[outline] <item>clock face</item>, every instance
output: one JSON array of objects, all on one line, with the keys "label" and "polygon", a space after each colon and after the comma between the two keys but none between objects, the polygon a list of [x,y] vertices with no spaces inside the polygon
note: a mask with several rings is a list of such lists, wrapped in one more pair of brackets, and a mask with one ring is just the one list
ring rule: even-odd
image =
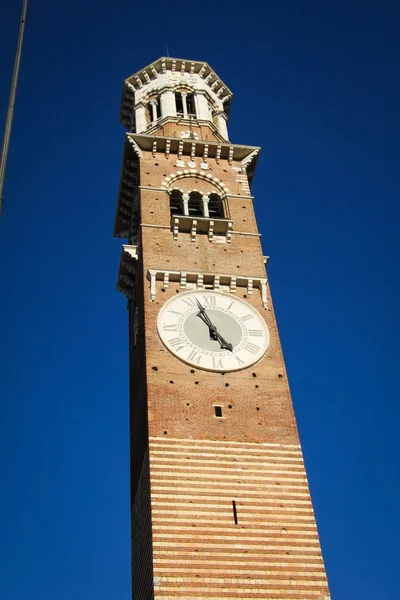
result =
[{"label": "clock face", "polygon": [[159,313],[157,323],[158,333],[165,346],[182,361],[201,369],[223,372],[243,369],[255,363],[264,355],[269,343],[269,333],[264,320],[256,309],[246,302],[230,294],[214,291],[198,290],[181,293],[166,302]]}]

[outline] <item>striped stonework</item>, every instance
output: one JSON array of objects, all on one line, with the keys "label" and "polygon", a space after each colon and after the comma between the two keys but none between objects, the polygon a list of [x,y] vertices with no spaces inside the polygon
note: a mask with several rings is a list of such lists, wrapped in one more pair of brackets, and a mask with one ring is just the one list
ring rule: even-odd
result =
[{"label": "striped stonework", "polygon": [[153,597],[153,573],[152,560],[151,527],[150,488],[149,473],[149,465],[148,452],[144,458],[137,490],[135,501],[132,507],[131,521],[132,531],[132,578],[133,598],[139,600],[151,600]]},{"label": "striped stonework", "polygon": [[[154,599],[159,600],[186,598],[192,600],[249,599],[262,598],[270,600],[299,600],[328,598],[328,586],[300,447],[295,445],[219,442],[203,440],[150,438],[150,466],[154,578]],[[233,504],[236,509],[236,524]]]}]

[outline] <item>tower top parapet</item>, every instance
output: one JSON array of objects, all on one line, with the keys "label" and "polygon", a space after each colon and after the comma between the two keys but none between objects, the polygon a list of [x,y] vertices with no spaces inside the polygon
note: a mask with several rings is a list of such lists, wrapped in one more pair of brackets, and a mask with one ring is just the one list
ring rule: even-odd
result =
[{"label": "tower top parapet", "polygon": [[[207,63],[202,61],[193,61],[168,57],[161,57],[149,65],[133,74],[124,81],[121,105],[120,120],[130,132],[153,135],[157,132],[164,134],[163,128],[166,123],[177,123],[181,126],[189,126],[189,136],[201,139],[205,134],[204,126],[211,131],[216,141],[228,141],[227,122],[232,95],[230,90]],[[195,126],[196,133],[192,132]]]}]

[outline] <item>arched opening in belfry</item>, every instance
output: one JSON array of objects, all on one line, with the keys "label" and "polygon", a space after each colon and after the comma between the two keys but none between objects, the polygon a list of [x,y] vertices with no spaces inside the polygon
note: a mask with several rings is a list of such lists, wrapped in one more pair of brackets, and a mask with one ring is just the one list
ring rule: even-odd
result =
[{"label": "arched opening in belfry", "polygon": [[178,116],[186,118],[192,117],[193,118],[197,118],[195,99],[195,95],[193,93],[189,93],[185,91],[176,91],[175,94],[175,101],[177,117]]},{"label": "arched opening in belfry", "polygon": [[175,95],[176,111],[178,116],[183,116],[184,114],[183,101],[181,92],[176,92]]},{"label": "arched opening in belfry", "polygon": [[148,122],[153,122],[161,118],[161,108],[160,101],[158,97],[156,97],[151,100],[147,105]]},{"label": "arched opening in belfry", "polygon": [[170,208],[171,216],[184,214],[183,213],[183,201],[182,192],[176,189],[171,191],[170,196]]},{"label": "arched opening in belfry", "polygon": [[198,192],[191,192],[189,196],[188,211],[189,209],[189,216],[196,216],[200,217],[203,216],[203,200],[202,195]]},{"label": "arched opening in belfry", "polygon": [[188,93],[186,96],[187,109],[188,115],[194,118],[196,118],[196,112],[195,99],[194,94]]},{"label": "arched opening in belfry", "polygon": [[213,193],[209,195],[208,210],[210,218],[224,218],[224,212],[222,199],[217,193]]}]

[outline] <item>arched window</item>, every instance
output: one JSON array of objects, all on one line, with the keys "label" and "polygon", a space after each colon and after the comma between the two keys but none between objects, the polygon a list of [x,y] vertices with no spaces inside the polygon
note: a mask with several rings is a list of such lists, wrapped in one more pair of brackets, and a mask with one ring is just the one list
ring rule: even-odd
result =
[{"label": "arched window", "polygon": [[189,201],[188,206],[189,212],[189,216],[199,216],[199,217],[203,216],[203,202],[202,195],[198,192],[191,192],[189,196]]},{"label": "arched window", "polygon": [[224,213],[222,199],[217,193],[213,193],[209,195],[208,211],[210,218],[224,218]]},{"label": "arched window", "polygon": [[183,116],[184,114],[183,103],[182,94],[181,92],[177,92],[175,93],[176,111],[178,116]]},{"label": "arched window", "polygon": [[186,95],[187,110],[188,114],[189,115],[195,118],[196,118],[196,112],[195,99],[194,94],[191,94],[191,93]]},{"label": "arched window", "polygon": [[172,190],[171,194],[170,195],[170,206],[171,216],[184,214],[183,213],[183,203],[182,192],[179,190]]},{"label": "arched window", "polygon": [[186,118],[190,116],[193,118],[197,118],[195,101],[195,97],[193,93],[189,93],[185,92],[175,92],[175,99],[177,116],[180,116]]}]

